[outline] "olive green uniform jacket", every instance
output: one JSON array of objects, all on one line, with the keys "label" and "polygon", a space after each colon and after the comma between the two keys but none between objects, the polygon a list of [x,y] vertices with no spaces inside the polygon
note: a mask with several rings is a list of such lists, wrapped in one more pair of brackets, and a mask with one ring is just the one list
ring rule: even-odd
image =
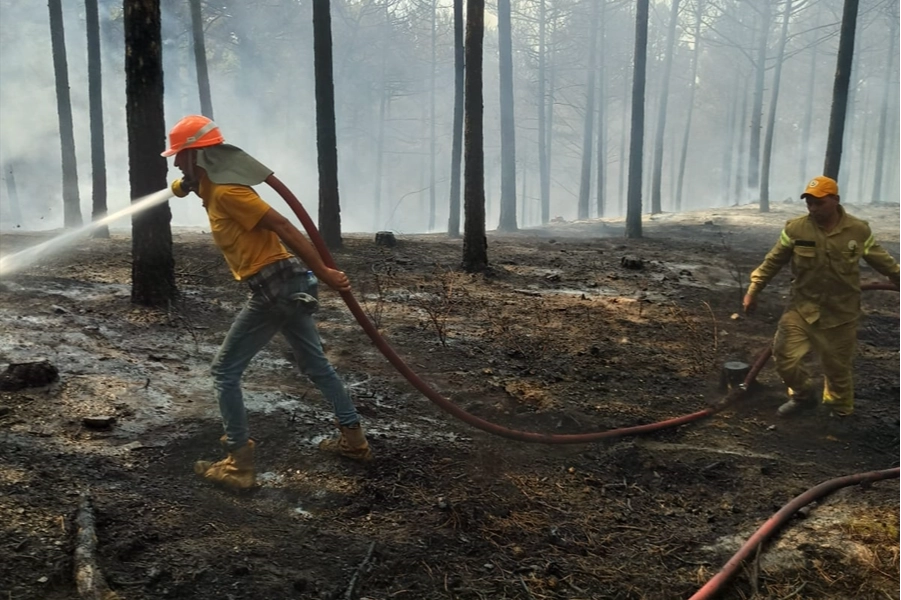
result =
[{"label": "olive green uniform jacket", "polygon": [[817,323],[820,328],[831,328],[857,320],[860,314],[860,280],[859,261],[863,259],[878,272],[890,278],[896,286],[899,282],[899,264],[876,241],[867,222],[849,215],[839,206],[841,217],[837,225],[827,233],[808,215],[787,221],[779,240],[766,256],[763,262],[750,276],[751,284],[747,293],[755,297],[790,260],[793,277],[789,310],[795,310],[810,324]]}]

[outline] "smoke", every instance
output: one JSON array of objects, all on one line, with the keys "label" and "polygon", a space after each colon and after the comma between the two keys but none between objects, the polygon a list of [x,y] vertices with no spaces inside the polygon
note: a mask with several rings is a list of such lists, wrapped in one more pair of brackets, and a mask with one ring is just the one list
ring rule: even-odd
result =
[{"label": "smoke", "polygon": [[[450,0],[438,1],[433,64],[431,3],[332,1],[332,28],[342,228],[346,232],[388,229],[406,233],[427,231],[431,197],[435,199],[434,230],[441,231],[447,222],[454,92],[452,16]],[[316,219],[318,212],[317,132],[311,7],[307,1],[248,2],[204,3],[205,31],[214,116],[226,139],[273,169]],[[0,229],[51,229],[62,227],[60,145],[47,6],[41,3],[0,0],[0,177]],[[731,40],[716,40],[715,31],[704,31],[682,198],[684,210],[754,201],[754,190],[745,190],[749,115],[736,118],[737,94],[752,94],[753,70],[742,42],[754,28],[753,11],[737,12]],[[795,196],[808,178],[821,171],[828,129],[837,42],[839,0],[811,4],[792,23],[777,117],[770,195],[772,203]],[[846,128],[842,196],[849,203],[871,202],[884,82],[892,82],[884,156],[883,201],[897,202],[898,126],[897,64],[886,66],[890,41],[885,11],[861,9],[855,67],[856,96]],[[587,3],[549,3],[548,19],[547,92],[552,105],[551,160],[551,217],[575,218],[582,147],[588,36]],[[514,0],[513,28],[517,174],[519,224],[534,225],[539,214],[537,34],[537,2]],[[100,17],[108,213],[129,206],[122,8],[120,0],[100,0]],[[604,72],[607,216],[618,214],[621,138],[628,142],[633,22],[630,2],[605,9]],[[186,2],[162,0],[162,24],[167,128],[186,114],[200,113],[189,9]],[[63,2],[64,21],[82,216],[89,220],[92,201],[85,20],[82,3]],[[671,210],[687,112],[694,3],[685,0],[668,107],[663,174],[663,207]],[[499,112],[496,18],[489,13],[484,43],[485,177],[488,228],[497,225],[500,195]],[[668,8],[657,2],[650,18],[645,150],[651,149]],[[170,201],[174,226],[209,227],[200,201],[194,196]],[[432,77],[434,71],[435,190],[431,190]],[[294,219],[276,194],[263,185],[258,192],[277,209]],[[730,23],[711,8],[706,18],[722,32]],[[763,112],[767,109],[772,70],[768,68]],[[810,69],[812,41],[819,40],[813,73]],[[812,114],[809,141],[802,126],[807,112]],[[11,197],[13,179],[19,208],[16,213]],[[824,24],[818,32],[807,32],[815,21]],[[740,150],[738,128],[744,128],[744,147]],[[651,179],[649,158],[645,163],[645,180]],[[120,221],[112,227],[127,229],[131,223]],[[179,175],[170,162],[170,181]],[[806,93],[813,75],[813,98]]]}]

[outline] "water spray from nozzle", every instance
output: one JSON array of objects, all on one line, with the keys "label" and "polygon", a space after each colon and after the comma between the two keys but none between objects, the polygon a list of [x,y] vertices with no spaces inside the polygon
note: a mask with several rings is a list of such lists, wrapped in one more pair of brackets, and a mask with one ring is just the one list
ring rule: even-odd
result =
[{"label": "water spray from nozzle", "polygon": [[65,232],[58,236],[9,256],[0,257],[0,277],[4,277],[30,266],[41,259],[48,258],[71,246],[93,231],[127,216],[141,212],[166,201],[174,195],[169,187],[137,200],[124,209],[87,224],[78,229]]}]

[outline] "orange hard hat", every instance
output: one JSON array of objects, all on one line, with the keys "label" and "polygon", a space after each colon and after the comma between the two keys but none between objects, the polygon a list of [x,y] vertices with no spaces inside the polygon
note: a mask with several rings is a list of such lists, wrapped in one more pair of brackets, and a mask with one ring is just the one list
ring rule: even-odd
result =
[{"label": "orange hard hat", "polygon": [[224,139],[217,125],[210,119],[201,115],[190,115],[181,119],[169,132],[169,148],[160,154],[166,158],[176,154],[180,151],[189,148],[199,148],[211,146],[223,143]]}]

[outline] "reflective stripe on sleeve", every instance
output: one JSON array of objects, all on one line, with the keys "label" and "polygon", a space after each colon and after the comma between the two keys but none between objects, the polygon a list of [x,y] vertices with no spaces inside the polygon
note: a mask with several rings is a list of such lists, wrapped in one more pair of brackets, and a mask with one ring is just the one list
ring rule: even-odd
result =
[{"label": "reflective stripe on sleeve", "polygon": [[863,256],[867,255],[871,248],[875,245],[876,241],[875,242],[875,237],[872,233],[864,244],[863,251]]},{"label": "reflective stripe on sleeve", "polygon": [[790,247],[794,244],[791,239],[788,235],[784,229],[783,229],[780,235],[780,241],[783,247]]}]

